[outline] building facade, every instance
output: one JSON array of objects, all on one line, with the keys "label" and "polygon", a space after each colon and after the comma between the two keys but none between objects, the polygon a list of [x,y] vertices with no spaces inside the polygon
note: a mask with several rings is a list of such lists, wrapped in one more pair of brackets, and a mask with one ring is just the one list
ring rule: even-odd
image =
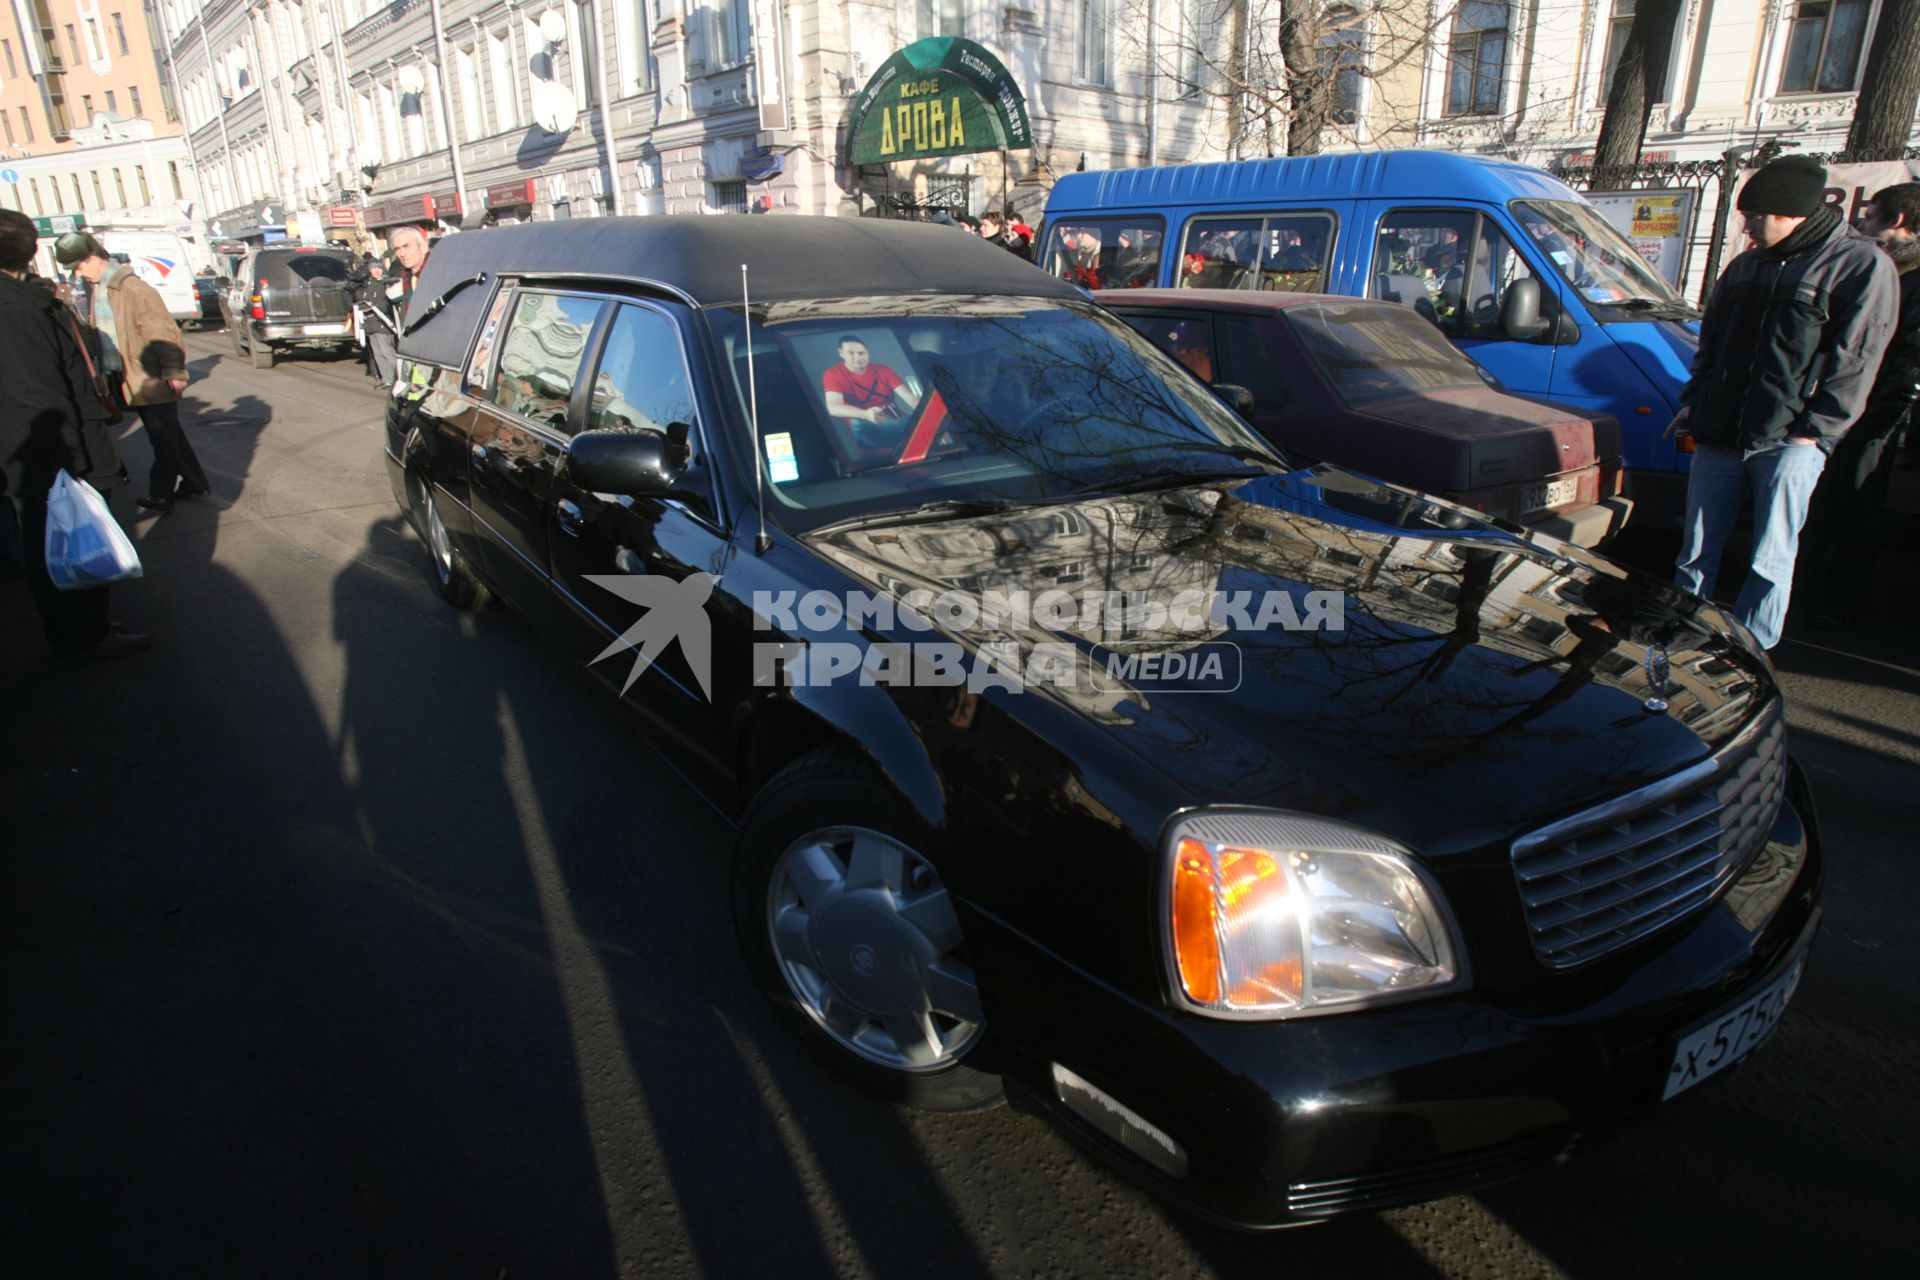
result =
[{"label": "building facade", "polygon": [[[1298,94],[1318,85],[1323,149],[1424,146],[1498,154],[1549,167],[1577,160],[1596,140],[1607,83],[1636,0],[1338,0],[1283,30],[1279,0],[392,0],[155,0],[171,78],[218,236],[236,244],[287,238],[368,245],[401,221],[455,229],[489,222],[640,213],[796,212],[844,215],[1010,205],[1032,222],[1060,171],[1285,153]],[[1672,156],[1713,156],[1778,137],[1817,152],[1842,145],[1880,0],[1684,0],[1645,147]],[[999,61],[1025,103],[1031,146],[856,166],[848,160],[848,116],[871,75],[904,47],[927,37],[964,37]]]},{"label": "building facade", "polygon": [[77,228],[165,229],[204,245],[197,221],[199,194],[192,158],[185,144],[171,86],[161,70],[160,41],[140,0],[8,0],[0,22],[0,203],[36,218],[46,236]]}]

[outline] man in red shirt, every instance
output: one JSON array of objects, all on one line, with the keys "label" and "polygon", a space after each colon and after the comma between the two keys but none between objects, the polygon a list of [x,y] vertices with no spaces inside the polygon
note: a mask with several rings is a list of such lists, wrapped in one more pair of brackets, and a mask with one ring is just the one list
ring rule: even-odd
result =
[{"label": "man in red shirt", "polygon": [[865,425],[892,422],[911,412],[920,401],[917,389],[909,386],[888,365],[873,363],[868,346],[856,336],[848,335],[839,340],[837,349],[842,362],[823,372],[822,384],[827,411],[832,417],[852,422],[856,439],[864,445],[886,443],[862,429]]}]

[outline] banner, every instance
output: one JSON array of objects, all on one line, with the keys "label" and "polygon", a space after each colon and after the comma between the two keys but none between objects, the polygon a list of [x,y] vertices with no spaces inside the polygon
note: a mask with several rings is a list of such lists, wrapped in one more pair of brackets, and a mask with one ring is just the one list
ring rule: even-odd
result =
[{"label": "banner", "polygon": [[963,38],[937,37],[916,41],[888,57],[853,101],[848,128],[848,164],[859,165],[1003,150],[1022,150],[1032,147],[1031,129],[1023,97],[1006,68],[984,47]]},{"label": "banner", "polygon": [[[1920,181],[1920,160],[1827,165],[1828,181],[1822,198],[1826,204],[1837,209],[1850,224],[1857,221],[1861,211],[1874,194],[1886,187],[1902,183]],[[1750,246],[1745,234],[1742,217],[1737,207],[1738,184],[1734,186],[1728,202],[1725,252],[1722,259],[1723,264]],[[1743,171],[1739,177],[1740,185],[1756,171]]]}]

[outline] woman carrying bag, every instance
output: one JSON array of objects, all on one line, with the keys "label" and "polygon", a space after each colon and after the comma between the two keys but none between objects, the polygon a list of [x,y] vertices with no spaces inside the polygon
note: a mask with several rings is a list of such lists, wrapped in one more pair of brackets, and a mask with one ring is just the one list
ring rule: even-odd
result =
[{"label": "woman carrying bag", "polygon": [[149,497],[136,500],[139,507],[158,512],[172,511],[176,499],[198,497],[211,491],[206,475],[181,426],[177,404],[189,381],[182,337],[161,296],[130,267],[112,261],[106,249],[90,234],[73,231],[55,241],[55,259],[90,284],[84,319],[93,332],[103,378],[140,417],[152,444],[154,461],[149,478]]}]

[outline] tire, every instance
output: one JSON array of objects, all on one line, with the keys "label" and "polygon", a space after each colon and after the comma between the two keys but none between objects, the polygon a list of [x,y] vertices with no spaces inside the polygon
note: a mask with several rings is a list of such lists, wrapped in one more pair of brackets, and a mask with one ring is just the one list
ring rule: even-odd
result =
[{"label": "tire", "polygon": [[228,326],[231,339],[236,355],[244,355],[247,351],[243,338],[243,324],[233,323]]},{"label": "tire", "polygon": [[964,1112],[996,1106],[1004,1098],[1000,1077],[967,1064],[979,1058],[985,1030],[976,980],[952,905],[932,863],[919,852],[927,843],[909,809],[849,747],[814,752],[784,769],[752,800],[740,828],[734,856],[732,893],[736,927],[748,966],[777,1013],[802,1040],[840,1074],[881,1097],[931,1111]]},{"label": "tire", "polygon": [[270,369],[274,366],[275,354],[273,348],[262,344],[254,344],[251,348],[251,361],[254,368],[259,369]]},{"label": "tire", "polygon": [[471,573],[459,551],[453,544],[441,518],[431,488],[423,481],[415,480],[415,486],[420,498],[420,531],[427,548],[436,589],[445,601],[459,611],[473,611],[483,607],[487,598],[485,589]]}]

